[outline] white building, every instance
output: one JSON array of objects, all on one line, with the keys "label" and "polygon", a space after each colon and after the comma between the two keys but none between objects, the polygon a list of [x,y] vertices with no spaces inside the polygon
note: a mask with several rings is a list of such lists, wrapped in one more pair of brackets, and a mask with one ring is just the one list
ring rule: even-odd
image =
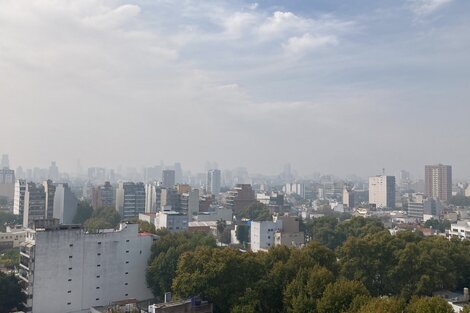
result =
[{"label": "white building", "polygon": [[53,207],[53,217],[59,219],[61,224],[72,224],[77,210],[78,203],[77,199],[66,183],[59,183],[56,187],[54,198]]},{"label": "white building", "polygon": [[451,229],[450,227],[449,235],[463,239],[470,239],[470,221],[466,220],[464,221],[458,221],[457,223],[451,224]]},{"label": "white building", "polygon": [[251,249],[253,252],[257,252],[261,250],[267,250],[274,246],[275,240],[275,233],[282,230],[282,219],[275,222],[271,221],[258,221],[260,222],[252,221],[251,224]]},{"label": "white building", "polygon": [[188,216],[184,214],[174,211],[161,211],[156,214],[155,221],[156,230],[157,229],[165,228],[171,232],[187,231],[188,227]]},{"label": "white building", "polygon": [[369,177],[369,203],[374,205],[378,208],[395,208],[395,176],[379,176]]},{"label": "white building", "polygon": [[97,233],[87,233],[84,229],[74,226],[50,226],[33,230],[29,229],[26,241],[22,245],[20,251],[20,268],[19,275],[22,280],[24,289],[28,296],[27,304],[28,308],[27,312],[40,313],[46,313],[59,312],[63,313],[88,312],[91,306],[102,306],[118,300],[129,299],[145,300],[153,298],[151,291],[147,288],[145,274],[154,236],[138,234],[138,224],[122,224],[119,230],[107,230]]},{"label": "white building", "polygon": [[13,209],[13,213],[16,215],[23,215],[24,207],[24,201],[26,186],[26,181],[22,179],[18,179],[15,183],[14,202]]},{"label": "white building", "polygon": [[46,217],[46,195],[45,190],[43,185],[30,182],[29,181],[26,185],[24,201],[23,224],[24,227],[29,227],[33,225],[34,220],[45,219]]},{"label": "white building", "polygon": [[218,207],[214,210],[216,211],[205,212],[201,212],[197,214],[194,218],[194,221],[217,221],[222,220],[231,223],[233,219],[233,213],[232,209],[230,209],[222,207]]},{"label": "white building", "polygon": [[0,232],[0,251],[4,249],[9,249],[19,247],[21,243],[25,241],[26,237],[26,230],[22,228],[11,228],[7,225],[6,232]]},{"label": "white building", "polygon": [[207,178],[207,192],[216,196],[220,194],[221,184],[221,171],[217,169],[213,169],[208,171]]}]

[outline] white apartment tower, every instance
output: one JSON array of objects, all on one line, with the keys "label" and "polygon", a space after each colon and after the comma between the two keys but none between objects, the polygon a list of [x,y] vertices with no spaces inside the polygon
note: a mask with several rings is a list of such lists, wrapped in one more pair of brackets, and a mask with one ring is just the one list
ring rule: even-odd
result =
[{"label": "white apartment tower", "polygon": [[58,221],[62,224],[72,224],[75,215],[77,211],[78,201],[68,185],[69,184],[63,183],[59,183],[56,187],[53,204],[53,217],[60,220]]},{"label": "white apartment tower", "polygon": [[24,202],[26,186],[26,181],[22,179],[18,179],[15,183],[14,204],[13,209],[13,213],[16,215],[23,215],[24,207]]},{"label": "white apartment tower", "polygon": [[55,225],[36,226],[35,230],[29,229],[26,241],[22,245],[20,249],[20,263],[19,276],[22,281],[24,292],[28,295],[26,312],[39,313],[59,312],[63,313],[88,312],[92,306],[105,306],[112,302],[128,299],[147,300],[153,298],[151,291],[146,284],[146,269],[154,237],[149,234],[138,234],[138,224],[121,224],[120,230],[104,230],[98,233],[90,233],[77,226]]},{"label": "white apartment tower", "polygon": [[221,171],[217,169],[213,169],[208,171],[207,178],[207,192],[216,196],[220,194],[221,184]]},{"label": "white apartment tower", "polygon": [[395,177],[382,175],[383,176],[377,176],[369,177],[369,204],[374,204],[378,208],[395,208]]}]

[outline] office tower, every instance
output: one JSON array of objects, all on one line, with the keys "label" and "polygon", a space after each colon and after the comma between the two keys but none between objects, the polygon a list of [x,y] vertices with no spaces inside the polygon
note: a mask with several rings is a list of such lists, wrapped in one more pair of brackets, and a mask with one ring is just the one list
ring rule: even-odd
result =
[{"label": "office tower", "polygon": [[102,207],[115,207],[115,199],[116,199],[113,187],[109,181],[107,181],[103,185],[97,186],[92,189],[92,197],[91,204],[93,208],[95,210]]},{"label": "office tower", "polygon": [[24,200],[23,225],[25,227],[32,227],[34,220],[45,219],[46,217],[46,194],[45,190],[44,185],[31,182],[27,182],[26,186]]},{"label": "office tower", "polygon": [[14,169],[13,171],[8,168],[1,168],[0,171],[0,196],[5,197],[6,197],[8,201],[13,201],[15,188],[15,182],[16,182]]},{"label": "office tower", "polygon": [[0,165],[0,169],[4,169],[5,168],[9,169],[10,168],[9,159],[9,158],[8,154],[3,154],[2,157]]},{"label": "office tower", "polygon": [[151,291],[147,286],[145,274],[154,238],[151,234],[138,234],[138,224],[121,224],[120,230],[109,230],[97,233],[86,231],[78,226],[47,225],[47,221],[42,221],[44,225],[38,225],[34,230],[29,228],[26,241],[20,246],[21,251],[19,273],[27,298],[25,311],[34,313],[53,312],[69,313],[76,312],[90,312],[90,307],[104,306],[117,301],[135,299],[140,302],[154,298]]},{"label": "office tower", "polygon": [[425,196],[433,198],[439,199],[446,202],[452,197],[452,167],[449,165],[445,165],[440,164],[436,165],[425,165]]},{"label": "office tower", "polygon": [[180,202],[181,210],[188,213],[187,214],[191,222],[192,217],[196,215],[199,211],[199,190],[195,189],[186,193],[182,193],[180,196]]},{"label": "office tower", "polygon": [[23,215],[24,209],[24,202],[26,186],[26,181],[22,179],[18,179],[15,183],[14,203],[13,208],[13,213],[16,215]]},{"label": "office tower", "polygon": [[217,169],[213,169],[208,171],[207,178],[207,192],[216,196],[220,194],[221,182],[221,171]]},{"label": "office tower", "polygon": [[52,161],[50,166],[49,169],[48,179],[49,179],[53,181],[57,181],[59,178],[59,168],[57,166],[55,161]]},{"label": "office tower", "polygon": [[395,208],[395,177],[382,175],[383,176],[375,176],[369,178],[369,203],[374,205],[378,208]]},{"label": "office tower", "polygon": [[46,215],[45,213],[45,218],[49,219],[53,218],[54,197],[55,193],[56,187],[52,181],[53,180],[48,180],[43,182],[44,189],[46,198],[45,199],[45,209]]},{"label": "office tower", "polygon": [[174,164],[175,180],[175,184],[179,184],[183,183],[183,171],[181,165],[182,164],[178,162]]},{"label": "office tower", "polygon": [[255,194],[250,184],[237,184],[233,189],[228,192],[226,199],[226,204],[227,208],[232,209],[233,213],[236,214],[240,213],[241,210],[247,207],[256,202]]},{"label": "office tower", "polygon": [[350,186],[346,185],[345,185],[343,189],[343,204],[345,208],[352,209],[355,207],[355,196],[354,191]]},{"label": "office tower", "polygon": [[162,190],[160,186],[156,186],[155,184],[146,184],[145,187],[146,200],[145,203],[145,213],[152,213],[156,212],[160,209],[161,205],[161,192]]},{"label": "office tower", "polygon": [[173,170],[163,170],[162,175],[162,187],[167,188],[173,188],[175,185],[175,171]]},{"label": "office tower", "polygon": [[139,213],[145,213],[145,186],[143,183],[125,182],[120,182],[116,192],[116,209],[123,219],[127,219],[137,217],[139,216]]},{"label": "office tower", "polygon": [[60,220],[58,221],[62,224],[72,224],[74,218],[77,211],[78,201],[77,199],[70,189],[67,183],[61,183],[56,186],[53,202],[53,217]]},{"label": "office tower", "polygon": [[161,207],[171,207],[171,210],[177,211],[181,211],[181,206],[180,195],[175,188],[162,188],[161,191]]}]

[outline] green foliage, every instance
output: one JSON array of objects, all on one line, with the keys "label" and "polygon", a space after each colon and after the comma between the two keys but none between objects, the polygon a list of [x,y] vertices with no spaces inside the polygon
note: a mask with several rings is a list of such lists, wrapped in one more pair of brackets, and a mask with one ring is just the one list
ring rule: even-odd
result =
[{"label": "green foliage", "polygon": [[20,216],[12,214],[13,213],[4,212],[0,212],[0,232],[5,232],[6,230],[6,226],[9,224],[22,224],[22,220]]},{"label": "green foliage", "polygon": [[78,204],[76,213],[74,217],[73,222],[75,224],[84,224],[87,219],[91,218],[91,217],[93,213],[93,209],[88,201],[84,200],[80,200]]},{"label": "green foliage", "polygon": [[408,306],[405,311],[407,313],[453,313],[454,311],[451,305],[445,300],[439,297],[424,297],[420,298],[413,298]]},{"label": "green foliage", "polygon": [[358,313],[403,313],[406,306],[406,302],[402,299],[398,298],[374,298],[369,301],[363,306],[359,309]]},{"label": "green foliage", "polygon": [[152,290],[155,296],[159,296],[162,297],[164,293],[170,291],[176,271],[177,264],[180,257],[185,251],[194,251],[199,246],[215,247],[216,246],[214,238],[212,236],[202,233],[172,233],[166,232],[152,247],[152,252],[147,270],[147,284]]},{"label": "green foliage", "polygon": [[13,308],[22,309],[22,304],[26,299],[24,294],[21,290],[18,279],[13,275],[8,275],[4,273],[0,272],[0,313],[5,313],[10,312]]},{"label": "green foliage", "polygon": [[87,219],[84,224],[85,229],[90,231],[94,231],[100,229],[115,228],[120,224],[121,218],[118,212],[114,208],[108,207],[103,207],[93,211],[91,218]]},{"label": "green foliage", "polygon": [[268,208],[263,204],[259,202],[256,202],[251,205],[241,210],[239,214],[239,218],[245,218],[254,221],[265,221],[272,220],[272,215]]},{"label": "green foliage", "polygon": [[155,225],[150,223],[146,221],[142,221],[140,220],[138,221],[139,227],[139,231],[140,233],[144,232],[145,233],[149,233],[156,234],[156,230]]},{"label": "green foliage", "polygon": [[243,244],[244,243],[246,243],[250,241],[250,226],[245,224],[241,224],[236,226],[236,237],[239,242]]},{"label": "green foliage", "polygon": [[459,313],[470,313],[470,305],[465,305],[462,310],[461,309]]},{"label": "green foliage", "polygon": [[19,248],[14,248],[2,252],[0,255],[0,265],[2,265],[9,269],[14,269],[14,267],[19,265]]},{"label": "green foliage", "polygon": [[444,233],[446,229],[450,229],[451,225],[450,221],[448,220],[439,220],[431,219],[425,222],[425,227],[432,228],[439,231],[440,233]]},{"label": "green foliage", "polygon": [[113,225],[103,218],[90,218],[86,220],[84,224],[84,228],[88,231],[92,231],[90,232],[96,231],[102,229],[109,229],[113,228]]},{"label": "green foliage", "polygon": [[360,282],[356,281],[340,280],[329,284],[326,288],[322,296],[317,303],[317,313],[330,313],[332,312],[343,313],[349,312],[353,305],[356,306],[358,301],[365,301],[369,295],[369,293],[365,286]]}]

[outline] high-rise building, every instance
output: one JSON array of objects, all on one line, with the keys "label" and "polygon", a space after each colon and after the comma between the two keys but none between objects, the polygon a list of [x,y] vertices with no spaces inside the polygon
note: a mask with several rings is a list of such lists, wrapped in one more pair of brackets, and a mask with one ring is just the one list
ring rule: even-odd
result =
[{"label": "high-rise building", "polygon": [[72,224],[74,218],[77,211],[78,201],[77,199],[70,189],[67,183],[61,183],[57,184],[54,195],[53,204],[53,217],[59,220],[60,224]]},{"label": "high-rise building", "polygon": [[5,197],[6,197],[8,201],[13,201],[15,188],[15,182],[16,182],[14,170],[4,167],[5,168],[0,168],[0,196]]},{"label": "high-rise building", "polygon": [[183,183],[183,171],[181,165],[182,164],[178,162],[174,164],[175,178],[175,184],[179,184]]},{"label": "high-rise building", "polygon": [[114,188],[108,180],[104,185],[97,186],[92,189],[92,197],[91,204],[93,208],[93,209],[97,209],[101,207],[114,207],[115,205],[115,199],[116,199],[115,195]]},{"label": "high-rise building", "polygon": [[447,202],[452,196],[452,167],[449,165],[445,165],[440,164],[436,165],[425,165],[425,195],[428,197],[442,200]]},{"label": "high-rise building", "polygon": [[395,208],[395,177],[382,175],[383,176],[375,176],[369,178],[369,203],[374,205],[378,208]]},{"label": "high-rise building", "polygon": [[123,219],[138,217],[140,213],[145,213],[145,186],[143,183],[125,182],[120,182],[116,192],[116,209]]},{"label": "high-rise building", "polygon": [[173,170],[163,170],[162,175],[162,187],[167,188],[172,188],[174,187],[176,183],[175,178],[175,171]]},{"label": "high-rise building", "polygon": [[194,189],[186,193],[181,194],[180,198],[181,210],[188,213],[187,214],[188,216],[190,221],[199,211],[199,190],[195,189]]},{"label": "high-rise building", "polygon": [[13,213],[16,215],[23,215],[24,209],[24,202],[26,186],[26,181],[22,179],[18,179],[15,183],[15,191],[14,196]]},{"label": "high-rise building", "polygon": [[160,209],[161,205],[161,187],[154,184],[146,184],[145,187],[146,200],[145,203],[145,213],[152,213],[156,212]]},{"label": "high-rise building", "polygon": [[207,178],[207,192],[216,196],[219,195],[221,186],[221,171],[217,169],[213,169],[208,171]]},{"label": "high-rise building", "polygon": [[350,186],[346,185],[345,185],[343,189],[343,204],[345,208],[352,209],[355,207],[355,196],[354,191]]},{"label": "high-rise building", "polygon": [[38,225],[35,230],[28,229],[26,240],[20,248],[20,260],[19,273],[27,298],[25,311],[34,313],[53,312],[71,313],[80,312],[89,312],[91,307],[104,306],[117,301],[134,299],[138,301],[148,300],[153,298],[152,292],[147,286],[145,277],[147,264],[149,258],[154,237],[149,234],[138,234],[138,224],[121,224],[120,230],[108,230],[95,233],[86,231],[80,227],[68,225],[63,226],[57,225],[48,226]]},{"label": "high-rise building", "polygon": [[181,209],[181,199],[180,195],[175,188],[162,188],[161,191],[161,195],[160,199],[161,203],[161,207],[170,207],[174,211],[180,211]]},{"label": "high-rise building", "polygon": [[52,180],[48,180],[43,182],[44,190],[46,194],[45,195],[45,218],[47,219],[51,219],[53,218],[53,214],[54,200],[56,187]]},{"label": "high-rise building", "polygon": [[53,181],[57,181],[59,178],[60,173],[59,172],[59,168],[57,166],[55,161],[52,161],[50,167],[49,166],[49,171],[48,178],[52,180]]},{"label": "high-rise building", "polygon": [[255,194],[250,184],[237,184],[233,189],[229,191],[226,198],[226,202],[227,208],[232,209],[233,213],[236,214],[240,213],[240,211],[247,207],[256,202]]},{"label": "high-rise building", "polygon": [[0,165],[0,169],[8,168],[8,169],[10,168],[9,159],[9,158],[8,154],[3,154],[1,160]]},{"label": "high-rise building", "polygon": [[31,227],[35,220],[46,219],[46,194],[45,190],[44,185],[31,182],[27,182],[26,186],[24,200],[23,223],[23,227]]}]

